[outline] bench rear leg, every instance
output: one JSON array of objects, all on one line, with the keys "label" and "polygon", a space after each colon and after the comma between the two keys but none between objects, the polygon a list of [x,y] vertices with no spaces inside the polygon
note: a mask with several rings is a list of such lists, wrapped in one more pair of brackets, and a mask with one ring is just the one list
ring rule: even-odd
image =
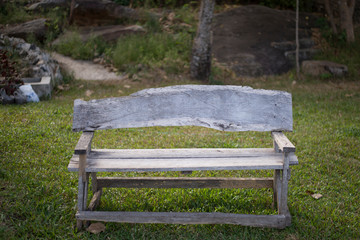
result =
[{"label": "bench rear leg", "polygon": [[96,172],[92,172],[91,174],[92,182],[92,188],[93,196],[90,202],[89,206],[87,210],[92,211],[94,211],[96,207],[100,205],[100,200],[102,193],[102,188],[99,188],[97,178],[97,174]]}]

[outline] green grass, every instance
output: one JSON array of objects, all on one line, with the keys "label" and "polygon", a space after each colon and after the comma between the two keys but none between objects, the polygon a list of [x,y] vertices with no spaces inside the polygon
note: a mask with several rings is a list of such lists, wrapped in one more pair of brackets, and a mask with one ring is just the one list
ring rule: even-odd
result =
[{"label": "green grass", "polygon": [[36,16],[30,14],[25,10],[24,5],[26,4],[25,1],[21,0],[19,1],[4,1],[1,3],[0,14],[0,23],[3,24],[11,24],[20,23],[34,19]]},{"label": "green grass", "polygon": [[[67,165],[79,136],[71,131],[72,117],[72,105],[75,98],[91,99],[84,93],[88,90],[94,90],[93,98],[127,95],[144,87],[144,83],[133,83],[130,89],[115,83],[71,82],[69,90],[56,93],[51,100],[38,103],[16,106],[0,106],[1,125],[0,130],[0,239],[161,239],[359,239],[360,215],[360,172],[359,155],[360,133],[360,94],[358,82],[342,81],[329,83],[310,80],[291,86],[287,76],[275,78],[249,80],[246,84],[259,88],[278,89],[292,92],[293,98],[294,132],[286,134],[296,146],[300,165],[293,168],[289,189],[289,208],[293,217],[291,226],[283,230],[257,228],[227,225],[175,225],[153,224],[127,224],[107,223],[105,232],[98,235],[93,235],[85,231],[78,233],[74,230],[77,192],[77,175],[67,171]],[[151,189],[112,189],[105,191],[100,209],[106,210],[175,211],[194,211],[198,212],[213,211],[266,214],[274,213],[271,203],[271,190],[219,190],[175,189],[171,190]],[[123,148],[222,147],[272,147],[271,139],[267,133],[230,133],[195,127],[158,127],[137,129],[101,131],[96,134],[94,141],[94,147]],[[220,173],[206,172],[194,172],[191,176],[271,176],[272,173],[263,171],[245,172],[228,171]],[[312,192],[324,195],[321,199],[315,200],[308,194]],[[175,176],[179,173],[172,173],[165,176]],[[156,83],[152,86],[160,86],[164,83]],[[166,175],[161,172],[153,175]],[[148,174],[137,174],[143,176]]]},{"label": "green grass", "polygon": [[58,52],[64,55],[72,57],[74,59],[91,60],[99,56],[104,53],[107,49],[112,47],[99,37],[92,36],[85,42],[82,41],[80,34],[76,31],[72,31],[67,34],[63,37],[60,42],[53,47]]},{"label": "green grass", "polygon": [[191,40],[190,35],[181,32],[175,35],[171,35],[167,33],[156,33],[139,36],[140,35],[132,35],[119,39],[115,48],[110,57],[113,61],[114,65],[119,69],[128,71],[140,64],[147,66],[161,67],[171,72],[181,72],[190,57]]}]

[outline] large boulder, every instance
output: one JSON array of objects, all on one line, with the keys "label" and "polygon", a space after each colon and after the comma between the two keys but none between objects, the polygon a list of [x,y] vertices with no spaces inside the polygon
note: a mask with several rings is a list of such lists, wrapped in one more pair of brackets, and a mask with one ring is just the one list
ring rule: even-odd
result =
[{"label": "large boulder", "polygon": [[346,65],[336,63],[329,61],[315,60],[311,60],[313,61],[306,61],[302,62],[302,72],[309,75],[316,76],[329,75],[337,77],[343,77],[348,73],[348,69]]},{"label": "large boulder", "polygon": [[45,40],[46,33],[48,28],[47,25],[47,20],[43,18],[39,18],[31,21],[26,22],[21,24],[11,25],[3,29],[2,33],[7,35],[11,37],[21,38],[27,40],[28,40],[30,36],[32,38],[34,37],[41,42]]},{"label": "large boulder", "polygon": [[[289,71],[294,65],[293,55],[295,35],[295,12],[291,11],[285,11],[273,9],[258,5],[249,5],[235,8],[216,15],[214,19],[213,30],[213,52],[215,57],[218,61],[226,64],[232,68],[237,75],[244,76],[254,76],[280,74]],[[316,18],[309,14],[302,13],[300,16],[300,37],[302,40],[302,48],[310,50],[303,50],[301,55],[304,61],[313,54],[311,37],[312,35],[311,27],[315,26]]]},{"label": "large boulder", "polygon": [[110,25],[115,24],[123,20],[139,20],[140,14],[135,10],[131,8],[119,5],[111,1],[105,0],[75,0],[71,7],[70,22],[79,26],[93,26]]},{"label": "large boulder", "polygon": [[70,7],[70,4],[71,0],[42,0],[42,1],[35,3],[31,4],[27,9],[33,11],[38,11],[51,9],[57,7],[61,7],[66,8]]}]

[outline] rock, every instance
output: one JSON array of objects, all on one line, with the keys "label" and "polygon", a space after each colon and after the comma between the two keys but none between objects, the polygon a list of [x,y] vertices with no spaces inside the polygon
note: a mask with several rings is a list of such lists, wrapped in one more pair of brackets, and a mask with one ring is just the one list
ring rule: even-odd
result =
[{"label": "rock", "polygon": [[47,30],[47,20],[43,18],[39,18],[41,19],[37,19],[20,24],[15,25],[11,25],[5,28],[2,32],[2,33],[7,35],[11,37],[21,38],[26,40],[27,39],[31,36],[32,38],[33,36],[39,41],[44,41]]},{"label": "rock", "polygon": [[[271,45],[273,47],[280,50],[285,51],[289,51],[296,50],[296,42],[294,41],[285,41],[281,42],[272,42]],[[301,48],[311,48],[315,46],[315,45],[314,41],[310,38],[306,38],[304,39],[299,39],[300,47]]]},{"label": "rock", "polygon": [[[244,76],[251,76],[280,74],[289,71],[294,65],[292,61],[285,57],[284,52],[295,48],[293,42],[295,38],[295,12],[291,11],[284,11],[257,5],[248,5],[235,8],[219,14],[215,15],[213,27],[213,53],[218,61],[231,67],[237,75]],[[316,17],[301,12],[300,16],[301,28],[299,31],[300,39],[305,39],[302,44],[307,48],[308,40],[312,34],[311,28],[314,26]],[[249,66],[249,60],[246,56],[254,56]],[[243,61],[239,61],[239,56],[245,56]],[[278,46],[280,42],[285,42],[284,46]]]},{"label": "rock", "polygon": [[40,48],[33,44],[30,44],[19,38],[10,37],[0,34],[0,46],[3,48],[8,49],[12,51],[18,52],[21,57],[23,61],[27,62],[29,66],[31,74],[31,77],[41,78],[44,77],[51,77],[52,84],[56,85],[62,82],[62,76],[60,72],[60,68],[58,62],[51,58],[49,54],[41,50]]},{"label": "rock", "polygon": [[306,61],[302,62],[302,72],[313,76],[319,76],[327,74],[331,74],[332,76],[339,77],[344,77],[348,72],[348,67],[345,65],[336,63],[329,61],[320,61],[312,60],[310,61]]},{"label": "rock", "polygon": [[[144,28],[138,25],[125,26],[121,25],[111,25],[109,26],[87,27],[80,27],[78,28],[78,32],[82,41],[86,42],[88,40],[92,37],[100,37],[104,39],[105,41],[110,42],[116,42],[118,38],[125,35],[132,34],[141,34],[146,32]],[[69,31],[70,32],[66,32],[52,43],[53,45],[57,45],[60,41],[68,39],[68,38],[74,33]]]},{"label": "rock", "polygon": [[75,5],[72,9],[72,13],[71,17],[70,22],[79,26],[96,26],[116,24],[120,20],[139,20],[140,17],[138,12],[131,8],[119,5],[111,1],[107,0],[75,0]]},{"label": "rock", "polygon": [[70,0],[43,0],[39,2],[33,4],[28,7],[28,10],[35,11],[40,11],[46,9],[51,9],[57,7],[64,7],[62,8],[70,7]]},{"label": "rock", "polygon": [[[310,48],[308,49],[300,49],[299,52],[299,61],[301,62],[303,61],[312,59],[316,54],[318,51],[318,49],[314,49]],[[296,55],[296,51],[288,51],[284,53],[284,54],[287,59],[293,63],[295,63]]]}]

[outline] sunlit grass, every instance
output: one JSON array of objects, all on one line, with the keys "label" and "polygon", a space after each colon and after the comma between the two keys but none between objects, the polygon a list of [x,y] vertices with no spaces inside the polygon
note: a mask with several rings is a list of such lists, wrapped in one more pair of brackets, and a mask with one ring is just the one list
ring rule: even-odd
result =
[{"label": "sunlit grass", "polygon": [[[153,224],[124,224],[106,223],[107,231],[97,236],[93,236],[86,232],[74,232],[77,192],[77,174],[67,172],[67,165],[79,136],[71,131],[73,99],[78,98],[86,99],[126,95],[143,88],[143,83],[133,83],[129,89],[115,83],[70,82],[72,89],[55,94],[52,100],[34,104],[7,106],[0,106],[1,125],[0,132],[1,169],[0,174],[0,209],[1,215],[0,236],[4,239],[35,238],[128,239],[240,239],[359,239],[359,208],[360,168],[358,147],[360,143],[360,92],[357,82],[346,82],[328,83],[311,80],[293,85],[284,77],[246,82],[259,88],[287,90],[293,93],[294,132],[286,134],[296,147],[300,165],[293,167],[289,190],[289,208],[293,218],[292,225],[284,230],[267,229],[225,225],[175,225]],[[106,189],[100,209],[106,210],[143,211],[190,211],[201,212],[212,211],[265,214],[273,214],[271,190],[233,190],[175,189],[171,190],[153,189]],[[97,132],[94,141],[94,147],[123,148],[250,147],[271,147],[271,138],[268,133],[230,133],[196,127],[157,127],[151,128],[110,130]],[[272,172],[258,171],[248,172],[226,171],[219,173],[209,171],[195,172],[190,176],[272,176]],[[157,173],[152,176],[180,176],[179,173]],[[309,193],[318,193],[324,196],[318,200],[312,198]],[[85,95],[87,89],[94,91],[91,97]],[[140,173],[133,176],[148,176],[152,173]]]}]

